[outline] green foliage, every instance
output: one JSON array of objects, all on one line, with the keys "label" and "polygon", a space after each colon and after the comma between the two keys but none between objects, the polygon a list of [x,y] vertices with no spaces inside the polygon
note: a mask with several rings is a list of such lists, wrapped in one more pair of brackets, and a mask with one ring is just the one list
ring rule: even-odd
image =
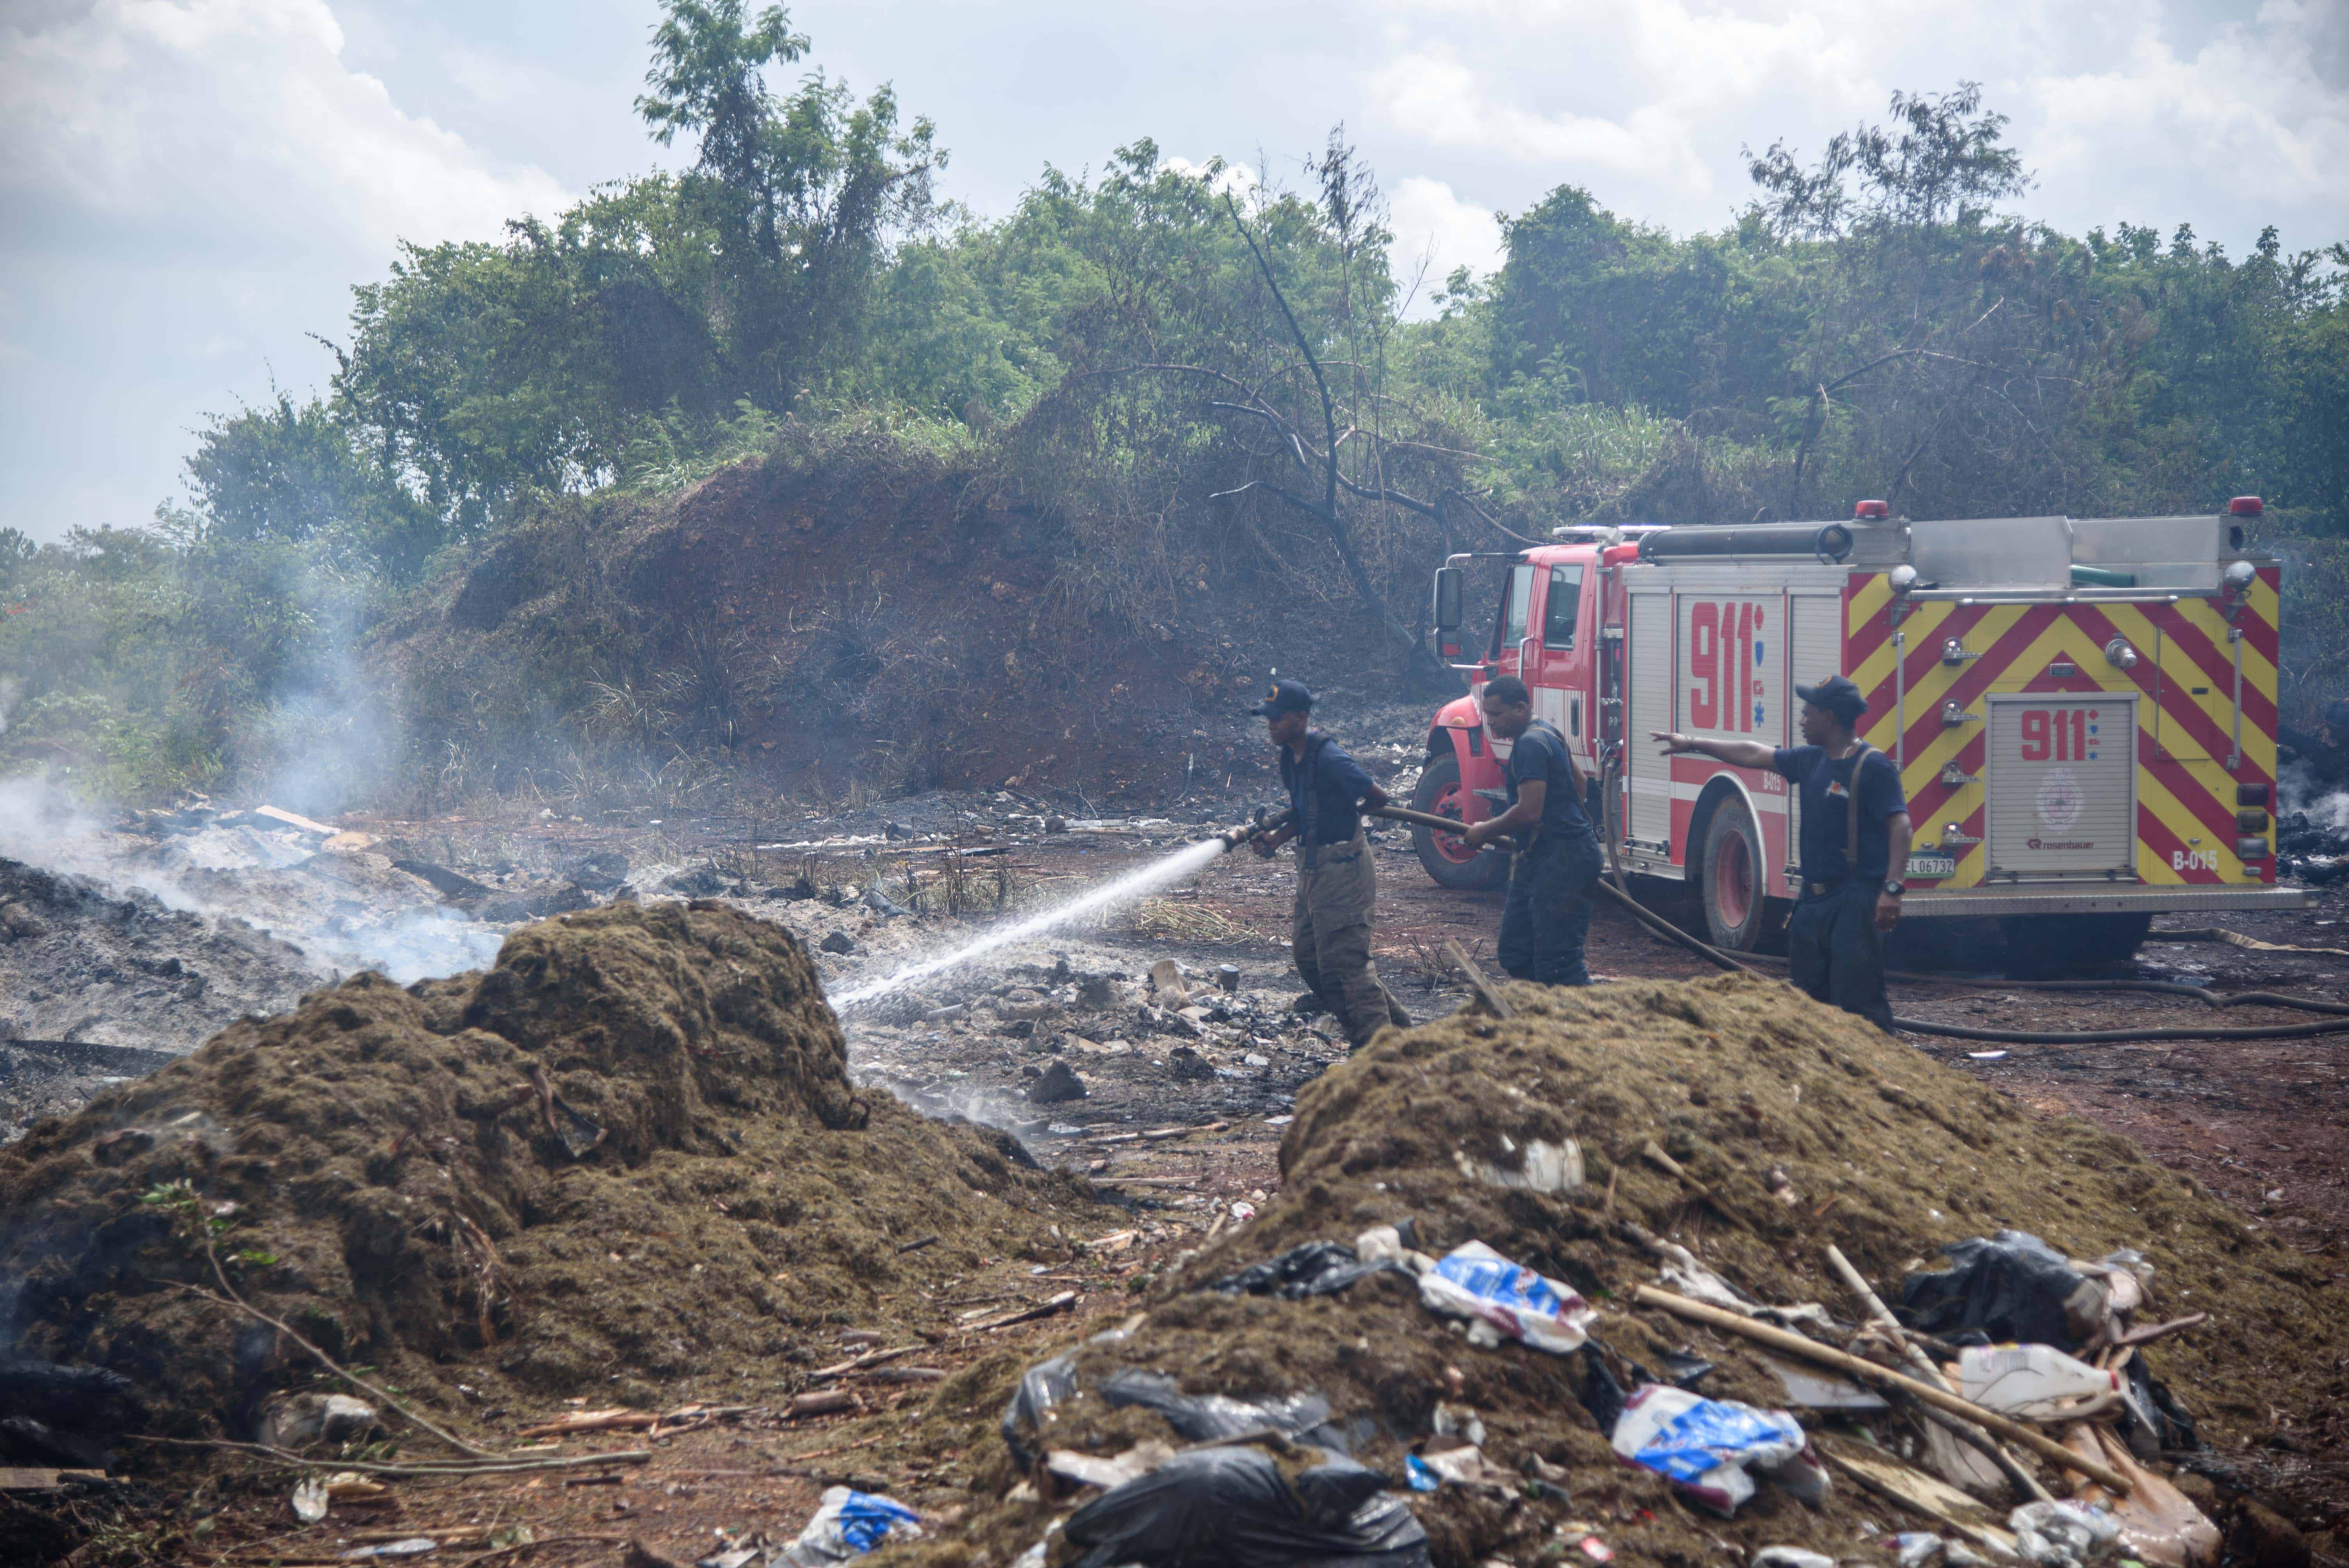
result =
[{"label": "green foliage", "polygon": [[[668,789],[684,758],[732,755],[743,703],[854,707],[833,665],[741,676],[757,659],[704,627],[658,654],[600,577],[613,529],[735,463],[891,473],[1050,521],[1057,565],[1033,612],[1037,639],[1174,624],[1191,593],[1241,583],[1271,599],[1418,601],[1433,558],[1575,520],[1702,521],[1841,514],[1865,495],[1914,516],[2202,511],[2252,492],[2288,517],[2287,703],[2349,677],[2340,547],[2349,521],[2349,245],[2287,254],[2271,230],[2240,260],[2192,234],[2129,225],[2068,237],[2012,213],[2030,175],[1977,88],[1892,96],[1888,119],[1836,136],[1811,160],[1780,142],[1748,159],[1756,199],[1721,232],[1678,236],[1612,212],[1568,186],[1505,222],[1506,262],[1487,279],[1455,273],[1408,322],[1378,186],[1338,128],[1289,191],[1260,172],[1172,165],[1144,139],[1081,173],[1049,167],[999,219],[934,206],[936,136],[885,87],[860,99],[820,71],[772,85],[810,51],[782,9],[736,0],[664,0],[639,111],[655,140],[692,146],[690,168],[607,183],[549,222],[517,221],[500,242],[402,246],[383,278],[359,286],[329,397],[216,418],[196,438],[187,500],[141,532],[79,531],[45,549],[0,531],[0,769],[43,766],[125,797],[269,779],[326,728],[347,736],[353,779],[405,746],[430,799],[502,768],[500,735],[552,725],[577,759],[633,748]],[[482,581],[544,581],[511,669],[491,683],[460,659],[407,676],[409,735],[371,717],[359,649],[385,624],[407,632],[457,603],[451,584],[478,567]],[[833,654],[887,642],[843,602]]]}]

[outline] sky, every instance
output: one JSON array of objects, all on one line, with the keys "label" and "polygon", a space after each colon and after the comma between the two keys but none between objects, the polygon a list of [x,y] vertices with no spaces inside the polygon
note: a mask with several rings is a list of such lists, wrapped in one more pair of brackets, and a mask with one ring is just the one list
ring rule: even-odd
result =
[{"label": "sky", "polygon": [[[2022,210],[2061,229],[2183,222],[2240,254],[2271,222],[2289,250],[2349,241],[2349,0],[1363,0],[1360,3],[823,0],[789,7],[817,67],[862,91],[888,81],[950,150],[943,191],[982,215],[1001,215],[1047,164],[1076,172],[1141,137],[1195,164],[1218,155],[1293,183],[1337,122],[1380,174],[1402,252],[1438,281],[1455,265],[1495,266],[1504,215],[1573,182],[1620,214],[1684,232],[1723,225],[1748,198],[1742,150],[1781,140],[1807,156],[1837,131],[1883,115],[1889,95],[1979,81],[2038,180]],[[635,114],[656,0],[0,0],[0,524],[49,540],[75,526],[136,526],[183,492],[181,467],[205,417],[325,388],[357,284],[383,277],[399,242],[497,238],[509,217],[554,214],[597,183],[681,160],[651,145]]]}]

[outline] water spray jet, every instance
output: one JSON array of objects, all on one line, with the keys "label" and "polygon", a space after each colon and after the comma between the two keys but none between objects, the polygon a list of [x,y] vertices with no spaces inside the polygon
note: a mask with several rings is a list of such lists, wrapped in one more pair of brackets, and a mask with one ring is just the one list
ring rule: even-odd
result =
[{"label": "water spray jet", "polygon": [[[1287,810],[1274,814],[1260,807],[1252,820],[1186,845],[1176,851],[1084,892],[1061,904],[986,934],[944,954],[905,966],[882,978],[855,985],[830,999],[839,1015],[1013,944],[1031,940],[1062,925],[1195,876],[1222,855],[1286,826],[1294,814]],[[1457,830],[1458,823],[1395,806],[1367,810],[1364,815]]]}]

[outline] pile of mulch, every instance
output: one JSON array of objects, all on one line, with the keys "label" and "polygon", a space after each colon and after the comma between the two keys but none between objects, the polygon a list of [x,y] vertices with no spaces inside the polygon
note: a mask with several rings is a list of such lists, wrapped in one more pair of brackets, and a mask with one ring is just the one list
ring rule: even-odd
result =
[{"label": "pile of mulch", "polygon": [[[2210,1325],[2138,1351],[2196,1420],[2209,1450],[2173,1476],[2223,1528],[2243,1528],[2245,1492],[2277,1481],[2276,1458],[2305,1453],[2293,1519],[2321,1526],[2342,1504],[2313,1483],[2345,1452],[2349,1323],[2324,1261],[2297,1253],[2199,1186],[2083,1120],[2044,1117],[1782,984],[1742,975],[1568,990],[1511,985],[1512,1020],[1462,1014],[1381,1039],[1302,1093],[1280,1154],[1286,1183],[1264,1213],[1182,1267],[1132,1336],[1079,1351],[1076,1396],[1056,1408],[1050,1445],[1109,1456],[1170,1429],[1148,1409],[1111,1408],[1092,1390],[1122,1368],[1171,1375],[1186,1393],[1257,1398],[1318,1392],[1353,1432],[1355,1456],[1400,1480],[1406,1450],[1428,1438],[1439,1402],[1479,1414],[1487,1458],[1514,1471],[1528,1452],[1568,1470],[1574,1502],[1497,1499],[1449,1489],[1415,1501],[1440,1563],[1584,1560],[1559,1524],[1595,1526],[1619,1560],[1696,1568],[1784,1543],[1845,1560],[1890,1561],[1887,1532],[1926,1527],[1839,1476],[1825,1507],[1810,1510],[1767,1483],[1730,1520],[1692,1511],[1659,1476],[1621,1464],[1587,1407],[1590,1361],[1510,1345],[1479,1350],[1424,1308],[1407,1276],[1374,1274],[1343,1294],[1299,1301],[1214,1293],[1206,1284],[1292,1247],[1410,1219],[1420,1249],[1437,1255],[1474,1239],[1574,1286],[1602,1310],[1594,1333],[1617,1373],[1636,1366],[1660,1379],[1676,1354],[1715,1364],[1696,1386],[1705,1396],[1784,1408],[1786,1394],[1746,1342],[1630,1303],[1634,1287],[1657,1281],[1658,1258],[1623,1228],[1626,1220],[1680,1243],[1754,1301],[1823,1304],[1846,1325],[1860,1314],[1823,1258],[1834,1243],[1892,1301],[1905,1273],[1943,1266],[1939,1247],[2008,1227],[2031,1232],[2078,1259],[2141,1250],[2154,1269],[2139,1324],[2209,1310]],[[985,1456],[973,1484],[984,1501],[965,1528],[999,1560],[1030,1545],[1082,1498],[1034,1501],[992,1425],[1021,1369],[999,1357],[940,1388],[926,1432],[932,1448]],[[1580,1187],[1547,1193],[1490,1183],[1479,1168],[1516,1171],[1529,1142],[1571,1140],[1586,1168]],[[1711,1195],[1703,1198],[1643,1152],[1651,1140]],[[2339,1553],[2338,1520],[2305,1543]],[[1051,1563],[1077,1555],[1055,1534]]]},{"label": "pile of mulch", "polygon": [[243,1436],[270,1391],[315,1383],[318,1369],[270,1328],[185,1286],[213,1286],[202,1231],[247,1301],[456,1423],[567,1396],[647,1406],[687,1398],[769,1399],[837,1356],[842,1327],[950,1325],[947,1283],[1004,1260],[1068,1257],[1067,1237],[1114,1221],[1066,1180],[1038,1171],[1007,1134],[925,1119],[885,1093],[851,1085],[844,1042],[804,952],[787,932],[717,904],[608,905],[515,932],[490,971],[404,988],[371,974],[313,994],[289,1015],[233,1025],[190,1057],[98,1097],[70,1120],[41,1124],[0,1156],[0,1348],[127,1374],[149,1398],[151,1432]]}]

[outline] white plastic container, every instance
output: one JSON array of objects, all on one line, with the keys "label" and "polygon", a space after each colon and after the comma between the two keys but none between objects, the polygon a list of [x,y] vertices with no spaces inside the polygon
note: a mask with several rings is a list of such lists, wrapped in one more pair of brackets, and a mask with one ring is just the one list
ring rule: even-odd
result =
[{"label": "white plastic container", "polygon": [[1959,1366],[1959,1390],[1964,1398],[1989,1409],[2011,1415],[2040,1416],[2053,1414],[2060,1401],[2119,1390],[2120,1381],[2117,1372],[2100,1370],[2043,1344],[1968,1347],[1961,1351]]}]

